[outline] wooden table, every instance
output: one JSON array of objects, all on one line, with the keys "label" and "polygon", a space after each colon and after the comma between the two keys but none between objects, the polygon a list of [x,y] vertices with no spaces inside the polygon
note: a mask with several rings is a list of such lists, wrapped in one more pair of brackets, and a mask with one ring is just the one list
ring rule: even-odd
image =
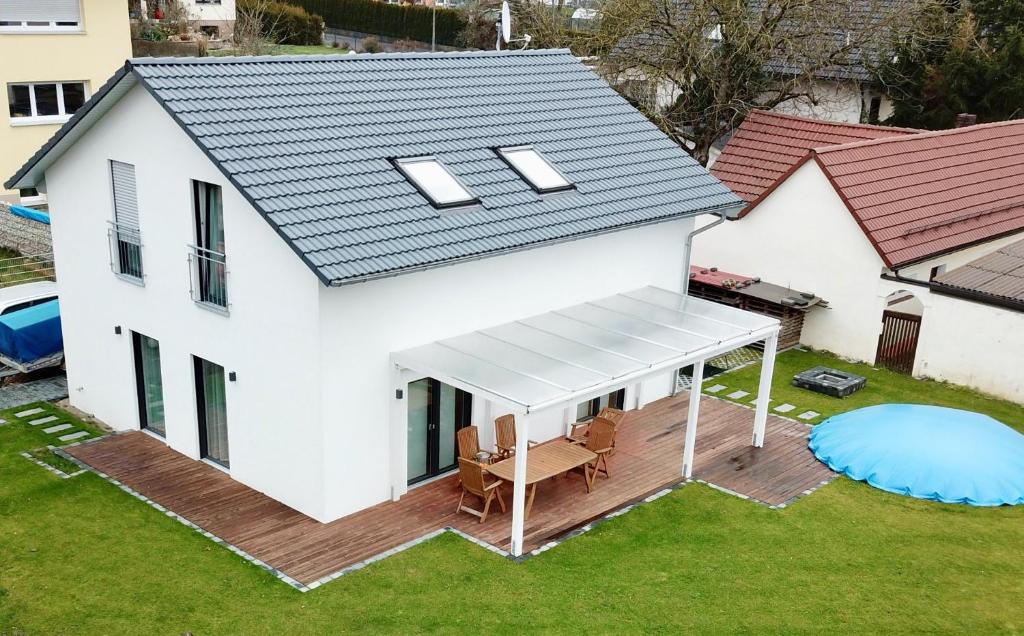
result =
[{"label": "wooden table", "polygon": [[[525,510],[525,518],[529,517],[538,483],[588,463],[596,459],[597,455],[583,447],[563,439],[559,439],[533,447],[527,452],[526,485],[531,487]],[[515,484],[515,456],[485,467],[487,472],[503,480]],[[589,493],[590,489],[587,479],[583,479]]]}]

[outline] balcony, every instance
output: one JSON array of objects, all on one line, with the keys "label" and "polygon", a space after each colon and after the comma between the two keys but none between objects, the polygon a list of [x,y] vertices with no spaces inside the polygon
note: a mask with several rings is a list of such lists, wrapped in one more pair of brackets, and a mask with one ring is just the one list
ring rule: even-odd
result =
[{"label": "balcony", "polygon": [[143,284],[143,272],[141,236],[139,228],[114,222],[110,222],[108,230],[108,237],[111,268],[115,274],[124,279],[137,284]]},{"label": "balcony", "polygon": [[189,244],[189,248],[190,293],[193,300],[199,305],[217,312],[226,314],[228,310],[227,275],[226,255],[209,249]]}]

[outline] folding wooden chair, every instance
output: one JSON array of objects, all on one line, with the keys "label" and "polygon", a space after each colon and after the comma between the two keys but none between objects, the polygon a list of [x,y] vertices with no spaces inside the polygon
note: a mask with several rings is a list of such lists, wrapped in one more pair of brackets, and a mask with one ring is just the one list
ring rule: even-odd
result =
[{"label": "folding wooden chair", "polygon": [[[462,488],[462,492],[456,512],[466,512],[478,517],[482,524],[486,519],[492,502],[496,497],[502,512],[507,511],[499,488],[504,483],[501,479],[490,483],[486,483],[483,467],[475,461],[459,457],[459,469]],[[479,511],[463,505],[467,493],[477,496],[483,501],[483,510]]]}]

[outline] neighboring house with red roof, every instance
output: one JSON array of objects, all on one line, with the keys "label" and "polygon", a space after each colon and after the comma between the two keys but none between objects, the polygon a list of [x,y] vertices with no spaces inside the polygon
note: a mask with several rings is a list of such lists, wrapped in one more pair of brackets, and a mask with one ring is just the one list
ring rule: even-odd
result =
[{"label": "neighboring house with red roof", "polygon": [[[922,132],[817,122],[760,112],[732,138],[712,172],[750,203],[737,220],[709,232],[696,242],[693,262],[711,264],[733,271],[755,271],[766,281],[827,297],[831,309],[807,314],[801,342],[854,358],[884,364],[909,372],[942,375],[929,366],[928,351],[915,348],[918,331],[927,331],[929,280],[1024,238],[1024,120],[984,124],[942,131]],[[899,323],[893,313],[916,316],[916,326]],[[888,136],[863,139],[886,132]],[[829,144],[839,138],[847,143]]]}]

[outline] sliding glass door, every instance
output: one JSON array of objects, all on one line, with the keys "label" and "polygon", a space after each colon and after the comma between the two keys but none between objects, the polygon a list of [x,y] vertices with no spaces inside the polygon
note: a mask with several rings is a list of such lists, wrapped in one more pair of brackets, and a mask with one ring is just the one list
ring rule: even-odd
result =
[{"label": "sliding glass door", "polygon": [[166,433],[165,428],[164,408],[159,341],[139,333],[132,332],[138,400],[140,416],[140,427],[156,433],[163,437]]},{"label": "sliding glass door", "polygon": [[453,469],[457,466],[456,431],[470,424],[472,408],[472,395],[431,378],[427,378],[408,384],[407,463],[407,479],[410,484],[438,475]]},{"label": "sliding glass door", "polygon": [[223,367],[198,357],[193,357],[194,363],[200,447],[200,456],[226,467],[230,467],[226,404],[225,373]]}]

